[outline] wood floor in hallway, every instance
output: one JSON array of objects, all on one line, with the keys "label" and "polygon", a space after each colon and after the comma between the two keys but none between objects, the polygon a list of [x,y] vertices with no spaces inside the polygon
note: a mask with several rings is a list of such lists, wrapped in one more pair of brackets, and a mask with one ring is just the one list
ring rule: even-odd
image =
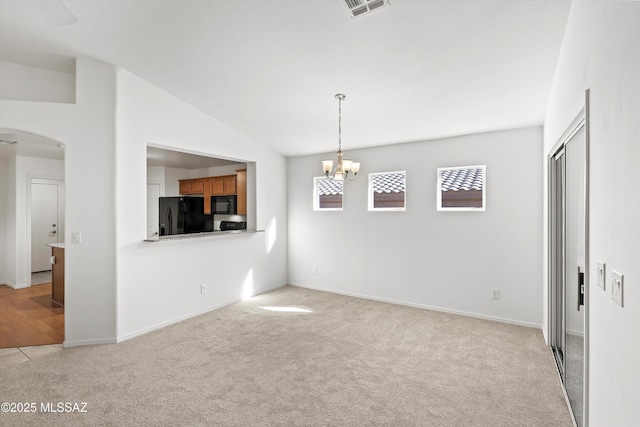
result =
[{"label": "wood floor in hallway", "polygon": [[51,283],[44,283],[21,289],[14,289],[5,285],[0,285],[0,348],[31,346],[62,343],[64,339],[64,309],[51,301]]}]

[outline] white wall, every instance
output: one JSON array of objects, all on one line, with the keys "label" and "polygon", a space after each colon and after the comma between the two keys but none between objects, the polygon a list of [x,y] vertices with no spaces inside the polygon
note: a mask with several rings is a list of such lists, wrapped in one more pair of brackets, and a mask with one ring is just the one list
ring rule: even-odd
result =
[{"label": "white wall", "polygon": [[[362,169],[356,180],[345,184],[344,212],[313,212],[312,177],[321,175],[321,159],[335,158],[335,153],[291,158],[288,163],[289,203],[289,282],[297,285],[510,321],[530,325],[541,325],[541,230],[540,205],[542,201],[540,157],[542,146],[542,128],[529,128],[359,150],[346,150],[347,157],[362,162]],[[487,212],[436,212],[436,168],[441,167],[487,164]],[[407,210],[403,212],[367,212],[368,172],[407,170]],[[491,300],[491,288],[501,289],[501,300]],[[318,274],[311,274],[315,265]]]},{"label": "white wall", "polygon": [[243,163],[238,163],[240,164],[235,164],[223,166],[213,167],[207,168],[208,176],[216,176],[233,175],[237,174],[237,170],[242,169],[246,169],[247,165]]},{"label": "white wall", "polygon": [[[287,284],[287,263],[286,159],[280,155],[122,69],[118,74],[117,194],[118,340],[126,339],[162,326],[241,299],[251,280],[252,286],[251,294],[259,293]],[[267,229],[274,221],[277,225],[277,237],[274,247],[267,250],[267,232],[251,234],[156,242],[142,242],[146,237],[146,147],[148,143],[212,156],[257,162],[257,229]],[[165,168],[165,194],[172,195],[171,181],[175,181],[176,193],[178,176],[171,178],[176,169]],[[208,293],[201,295],[200,284],[208,284]]]},{"label": "white wall", "polygon": [[167,167],[165,170],[165,196],[176,196],[180,195],[179,188],[179,184],[178,180],[184,178],[185,171],[183,169]]},{"label": "white wall", "polygon": [[161,188],[161,197],[165,195],[165,167],[147,167],[147,183],[155,183],[160,184]]},{"label": "white wall", "polygon": [[27,131],[65,143],[65,198],[66,230],[65,241],[70,243],[72,231],[82,232],[82,245],[67,245],[65,255],[65,345],[87,344],[116,341],[115,297],[116,286],[115,261],[115,66],[88,59],[78,59],[76,63],[76,104],[0,100],[0,127]]},{"label": "white wall", "polygon": [[[9,277],[15,276],[15,272],[9,273],[9,265],[13,270],[15,263],[15,255],[11,248],[15,239],[15,227],[8,221],[10,193],[15,193],[15,157],[11,158],[0,158],[0,284],[7,284],[16,285],[12,282],[8,280]],[[12,240],[9,235],[14,236]]]},{"label": "white wall", "polygon": [[75,75],[66,73],[2,61],[0,61],[0,99],[47,102],[75,103]]},{"label": "white wall", "polygon": [[[593,279],[589,285],[590,307],[589,426],[629,426],[637,424],[638,385],[640,381],[640,249],[640,222],[637,217],[640,210],[640,173],[638,167],[640,163],[640,56],[637,49],[640,36],[640,2],[597,2],[573,1],[545,121],[544,144],[546,154],[556,142],[574,114],[576,102],[582,98],[585,90],[590,88],[590,147],[591,151],[590,178],[590,272],[594,278],[596,259],[606,262],[607,291],[600,290]],[[624,274],[624,308],[617,306],[610,298],[610,281],[613,268]]]},{"label": "white wall", "polygon": [[204,177],[214,176],[235,175],[237,169],[246,169],[246,164],[239,163],[237,164],[227,165],[223,166],[211,167],[199,169],[194,169],[189,171],[189,177],[195,178]]}]

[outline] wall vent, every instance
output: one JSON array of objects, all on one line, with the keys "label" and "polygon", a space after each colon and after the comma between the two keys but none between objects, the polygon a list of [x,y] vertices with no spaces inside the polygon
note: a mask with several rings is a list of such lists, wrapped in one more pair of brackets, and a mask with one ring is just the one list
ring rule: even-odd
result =
[{"label": "wall vent", "polygon": [[349,13],[352,18],[358,18],[385,7],[390,5],[390,0],[342,0],[346,7]]},{"label": "wall vent", "polygon": [[0,134],[0,144],[5,145],[14,145],[18,143],[18,141],[14,138],[17,137],[13,134]]}]

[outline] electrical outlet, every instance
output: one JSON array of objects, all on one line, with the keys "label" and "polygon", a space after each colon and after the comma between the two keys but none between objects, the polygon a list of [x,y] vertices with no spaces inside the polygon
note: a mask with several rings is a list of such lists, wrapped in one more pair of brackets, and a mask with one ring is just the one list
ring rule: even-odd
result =
[{"label": "electrical outlet", "polygon": [[313,266],[315,267],[312,267],[312,274],[317,274],[317,267]]},{"label": "electrical outlet", "polygon": [[606,288],[606,266],[604,262],[597,260],[596,262],[596,266],[597,284],[601,289],[605,290]]},{"label": "electrical outlet", "polygon": [[201,287],[201,294],[205,294],[207,290],[207,286],[206,284],[202,284]]},{"label": "electrical outlet", "polygon": [[615,270],[612,270],[611,293],[611,298],[618,304],[623,308],[623,280],[624,276],[620,273]]},{"label": "electrical outlet", "polygon": [[498,289],[492,289],[492,299],[500,299],[500,290]]}]

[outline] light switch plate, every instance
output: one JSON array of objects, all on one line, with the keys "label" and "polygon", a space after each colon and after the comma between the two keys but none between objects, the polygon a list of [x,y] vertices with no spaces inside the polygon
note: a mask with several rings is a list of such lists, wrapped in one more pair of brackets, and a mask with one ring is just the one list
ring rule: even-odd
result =
[{"label": "light switch plate", "polygon": [[596,263],[596,273],[597,285],[604,290],[606,289],[606,265],[604,262],[597,260]]},{"label": "light switch plate", "polygon": [[72,232],[72,244],[81,244],[82,242],[82,237],[81,232]]},{"label": "light switch plate", "polygon": [[611,298],[618,304],[623,308],[623,292],[624,286],[623,280],[624,276],[620,273],[615,270],[612,270],[611,289]]}]

